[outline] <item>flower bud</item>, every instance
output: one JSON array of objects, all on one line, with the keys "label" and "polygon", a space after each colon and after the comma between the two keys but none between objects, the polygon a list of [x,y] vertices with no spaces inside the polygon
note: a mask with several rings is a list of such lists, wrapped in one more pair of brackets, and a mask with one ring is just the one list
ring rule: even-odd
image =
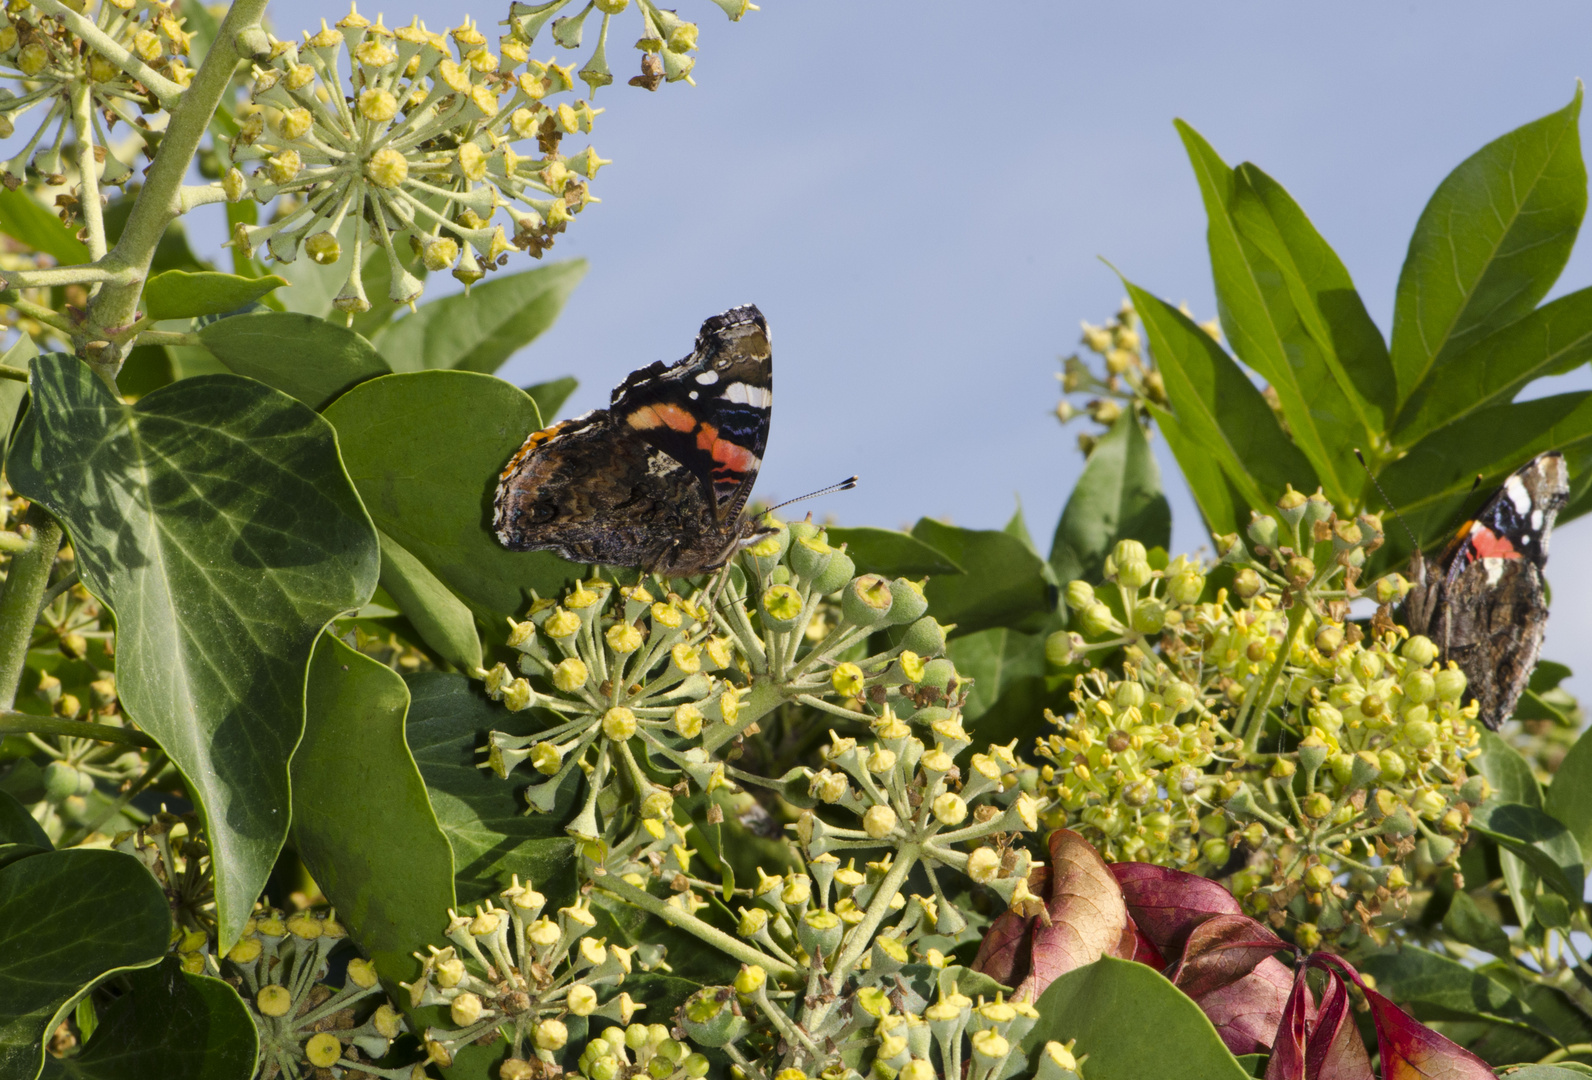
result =
[{"label": "flower bud", "polygon": [[[902,638],[902,643],[905,648],[923,656],[936,656],[944,651],[946,643],[945,629],[931,616],[924,616],[909,626]],[[928,666],[932,669],[934,661]],[[931,677],[926,672],[926,678]]]},{"label": "flower bud", "polygon": [[1283,520],[1291,527],[1297,526],[1305,514],[1306,497],[1288,484],[1283,495],[1279,498],[1276,504],[1277,508],[1281,513]]},{"label": "flower bud", "polygon": [[1079,613],[1078,624],[1084,635],[1096,637],[1105,636],[1119,632],[1122,628],[1109,607],[1103,603],[1096,603]]},{"label": "flower bud", "polygon": [[1160,601],[1149,597],[1139,599],[1135,605],[1132,615],[1132,629],[1140,634],[1152,635],[1160,633],[1165,626],[1167,614],[1166,606]]},{"label": "flower bud", "polygon": [[1233,587],[1234,593],[1246,602],[1264,589],[1264,581],[1254,569],[1246,567],[1237,572],[1234,577]]},{"label": "flower bud", "polygon": [[778,584],[770,587],[761,597],[761,607],[765,624],[772,630],[786,630],[794,626],[803,609],[801,594],[793,587],[787,584]]},{"label": "flower bud", "polygon": [[1308,534],[1312,533],[1316,523],[1326,520],[1331,517],[1334,511],[1331,503],[1319,489],[1306,500],[1304,515],[1301,519],[1301,523]]},{"label": "flower bud", "polygon": [[1372,591],[1374,597],[1379,604],[1392,604],[1402,601],[1412,588],[1411,584],[1399,573],[1391,573],[1380,578],[1374,583]]},{"label": "flower bud", "polygon": [[1115,578],[1118,584],[1127,588],[1140,588],[1148,584],[1153,578],[1153,570],[1147,560],[1142,559],[1126,562],[1118,562]]},{"label": "flower bud", "polygon": [[820,535],[795,536],[796,526],[806,523],[797,523],[792,526],[793,542],[789,548],[791,570],[801,577],[811,579],[821,576],[832,560],[834,550]]},{"label": "flower bud", "polygon": [[766,984],[767,972],[761,965],[743,965],[734,981],[734,985],[737,992],[743,995],[750,995],[755,993]]},{"label": "flower bud", "polygon": [[1184,570],[1167,579],[1167,595],[1175,604],[1186,605],[1197,603],[1204,591],[1206,577],[1192,570]]},{"label": "flower bud", "polygon": [[946,792],[935,798],[932,804],[933,813],[940,823],[948,827],[955,827],[966,819],[968,811],[966,803],[961,796],[952,792]]},{"label": "flower bud", "polygon": [[1463,671],[1451,662],[1449,666],[1437,673],[1434,677],[1435,688],[1439,698],[1444,701],[1458,703],[1465,691],[1468,682]]},{"label": "flower bud", "polygon": [[1113,550],[1112,557],[1119,566],[1128,562],[1147,562],[1148,554],[1143,544],[1137,540],[1129,539],[1119,540]]},{"label": "flower bud", "polygon": [[878,625],[888,619],[893,605],[893,596],[889,583],[877,575],[867,574],[853,580],[842,593],[841,606],[843,615],[848,622],[860,627],[869,627]]},{"label": "flower bud", "polygon": [[1285,568],[1285,576],[1293,587],[1300,588],[1308,584],[1314,577],[1316,573],[1316,566],[1312,560],[1303,556],[1295,556],[1287,561]]},{"label": "flower bud", "polygon": [[1273,550],[1277,545],[1279,530],[1278,521],[1269,515],[1264,515],[1252,510],[1252,515],[1246,531],[1251,543]]},{"label": "flower bud", "polygon": [[1081,637],[1074,643],[1075,634],[1066,631],[1055,631],[1047,637],[1045,644],[1045,655],[1047,662],[1058,667],[1064,667],[1071,663],[1083,644]]},{"label": "flower bud", "polygon": [[1073,611],[1082,611],[1094,605],[1096,601],[1093,587],[1086,581],[1078,579],[1068,583],[1065,590],[1066,602]]},{"label": "flower bud", "polygon": [[1418,667],[1423,668],[1429,667],[1438,657],[1438,650],[1435,644],[1428,638],[1423,635],[1412,635],[1402,646],[1400,650],[1402,656]]}]

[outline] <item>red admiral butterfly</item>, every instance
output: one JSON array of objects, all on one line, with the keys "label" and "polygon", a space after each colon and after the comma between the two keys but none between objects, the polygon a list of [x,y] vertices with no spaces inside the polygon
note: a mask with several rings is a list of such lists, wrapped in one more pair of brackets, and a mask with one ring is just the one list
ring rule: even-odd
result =
[{"label": "red admiral butterfly", "polygon": [[1479,701],[1479,719],[1493,731],[1512,714],[1539,657],[1548,615],[1542,572],[1547,560],[1549,538],[1557,513],[1568,500],[1568,471],[1560,453],[1542,454],[1511,475],[1483,506],[1474,519],[1464,523],[1436,561],[1432,573],[1419,549],[1412,555],[1410,576],[1414,585],[1405,602],[1405,617],[1411,632],[1428,636],[1439,648],[1443,659],[1455,661],[1468,678],[1468,692]]},{"label": "red admiral butterfly", "polygon": [[720,568],[742,547],[773,531],[742,515],[760,466],[767,440],[771,409],[771,349],[767,322],[755,306],[745,305],[705,320],[691,354],[671,367],[660,361],[632,373],[613,391],[610,406],[532,433],[502,472],[496,495],[493,528],[500,542],[511,550],[550,550],[574,562],[642,568],[669,577],[691,576]]}]

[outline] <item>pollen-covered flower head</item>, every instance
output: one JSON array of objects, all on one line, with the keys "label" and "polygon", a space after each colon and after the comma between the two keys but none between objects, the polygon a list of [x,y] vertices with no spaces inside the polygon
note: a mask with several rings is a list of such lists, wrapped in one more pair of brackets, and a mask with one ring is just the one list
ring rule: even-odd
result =
[{"label": "pollen-covered flower head", "polygon": [[269,59],[255,67],[251,101],[257,106],[230,145],[229,199],[293,197],[293,208],[266,226],[238,226],[233,243],[251,251],[261,243],[277,261],[290,262],[306,249],[318,263],[338,261],[344,237],[352,238],[351,274],[335,305],[352,314],[370,307],[359,273],[366,249],[379,246],[390,263],[390,300],[409,304],[421,293],[421,282],[406,268],[405,253],[413,251],[433,273],[447,268],[469,285],[522,249],[538,258],[590,200],[588,184],[605,162],[589,145],[569,154],[564,139],[589,133],[598,110],[573,96],[572,71],[552,60],[538,61],[512,36],[493,53],[480,29],[468,20],[444,36],[416,20],[394,30],[351,9],[349,15],[298,42],[275,41]]}]

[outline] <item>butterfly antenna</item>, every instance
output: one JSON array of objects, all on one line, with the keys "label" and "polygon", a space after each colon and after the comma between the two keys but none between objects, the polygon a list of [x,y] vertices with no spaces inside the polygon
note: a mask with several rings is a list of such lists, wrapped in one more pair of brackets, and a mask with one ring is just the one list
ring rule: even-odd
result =
[{"label": "butterfly antenna", "polygon": [[828,486],[794,499],[784,501],[767,509],[763,513],[768,514],[774,511],[797,502],[835,492],[854,489],[858,481],[858,476],[854,475],[845,480]]},{"label": "butterfly antenna", "polygon": [[1366,460],[1360,449],[1355,448],[1353,452],[1359,462],[1365,470],[1368,477],[1401,526],[1409,537],[1413,548],[1418,551],[1421,546],[1409,526],[1370,469]]}]

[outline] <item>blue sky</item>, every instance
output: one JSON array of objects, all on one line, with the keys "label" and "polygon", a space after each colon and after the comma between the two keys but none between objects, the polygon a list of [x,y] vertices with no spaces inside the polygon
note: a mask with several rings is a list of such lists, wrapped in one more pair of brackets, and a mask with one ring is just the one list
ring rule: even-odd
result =
[{"label": "blue sky", "polygon": [[[770,320],[776,344],[778,396],[760,496],[790,498],[856,471],[859,490],[813,501],[813,513],[850,523],[901,526],[928,514],[973,527],[1000,527],[1020,499],[1043,546],[1082,463],[1073,436],[1054,422],[1057,358],[1075,349],[1079,320],[1103,321],[1123,295],[1103,256],[1143,286],[1208,318],[1214,313],[1199,195],[1171,121],[1186,118],[1231,162],[1251,159],[1288,187],[1344,259],[1384,332],[1409,233],[1429,193],[1453,166],[1496,135],[1566,104],[1592,53],[1592,7],[1583,2],[1036,3],[771,0],[733,26],[706,0],[680,0],[680,16],[702,24],[696,86],[670,85],[651,95],[619,83],[599,93],[594,145],[613,161],[592,187],[603,202],[583,213],[549,257],[586,256],[592,269],[554,329],[511,361],[502,374],[523,384],[574,372],[583,382],[569,409],[595,408],[631,368],[684,355],[702,318],[738,303],[757,302]],[[1557,593],[1548,654],[1592,673],[1592,572],[1581,558],[1592,524],[1583,520],[1556,535],[1551,575]],[[422,2],[384,10],[389,26],[419,14],[435,30],[473,14],[490,34],[503,4]],[[1178,548],[1194,549],[1203,539],[1197,515],[1165,457]],[[335,12],[303,0],[281,0],[270,10],[283,36]],[[1592,256],[1583,242],[1557,291],[1592,283]],[[632,10],[610,49],[616,71],[631,65]]]}]

